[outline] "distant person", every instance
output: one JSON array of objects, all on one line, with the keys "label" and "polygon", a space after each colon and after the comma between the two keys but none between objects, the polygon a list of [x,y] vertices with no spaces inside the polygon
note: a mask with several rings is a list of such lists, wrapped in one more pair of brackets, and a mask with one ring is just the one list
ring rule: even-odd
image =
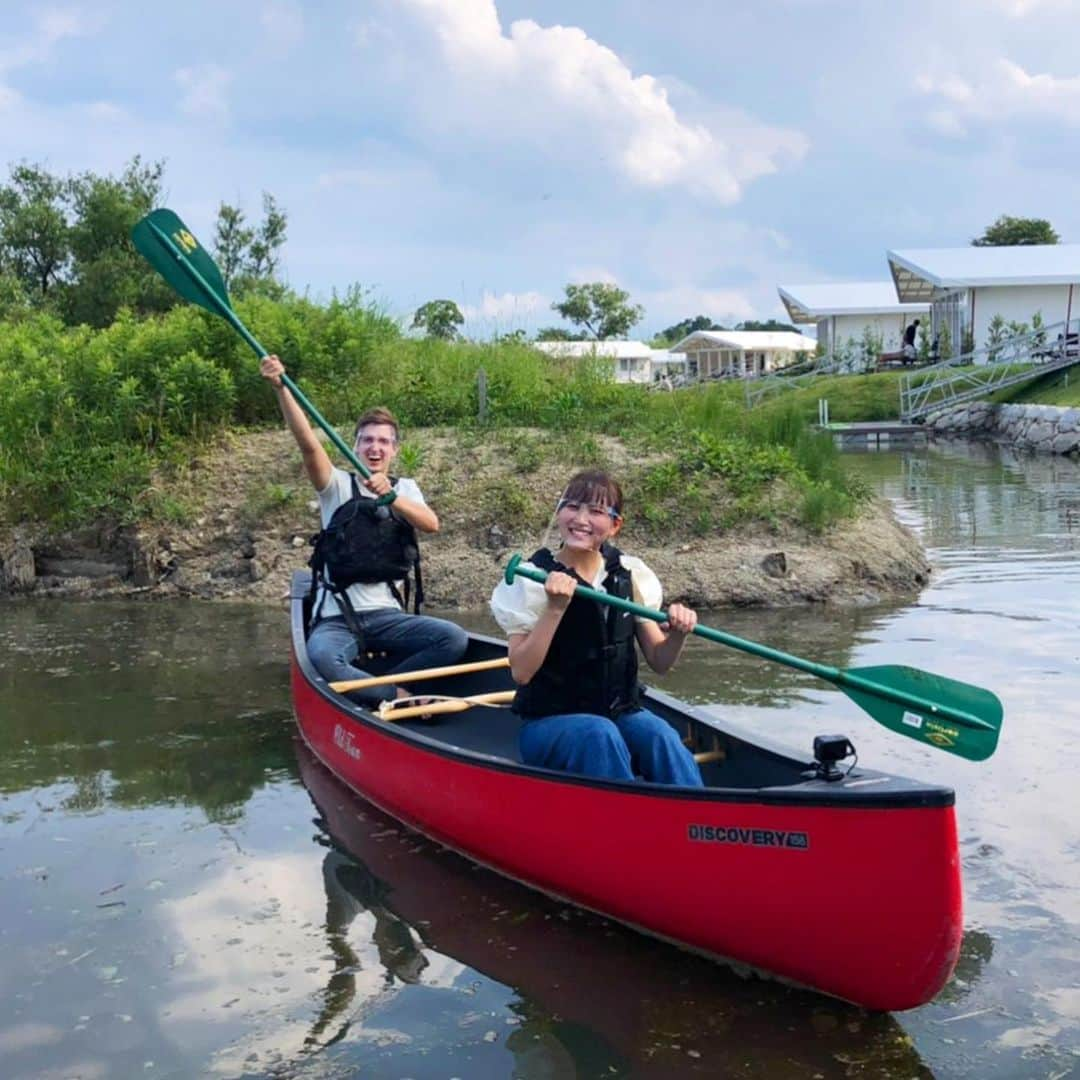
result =
[{"label": "distant person", "polygon": [[917,357],[916,340],[917,331],[920,324],[920,319],[915,319],[912,323],[908,325],[904,332],[904,341],[902,350],[904,363],[909,364],[913,363]]},{"label": "distant person", "polygon": [[[365,481],[333,465],[297,401],[282,382],[284,367],[275,355],[262,358],[261,373],[273,387],[287,425],[301,451],[307,475],[318,496],[324,538],[330,525],[341,526],[344,550],[338,545],[316,574],[317,587],[308,642],[309,659],[328,682],[368,678],[356,660],[367,650],[387,653],[391,661],[390,674],[454,664],[464,655],[468,642],[467,633],[453,622],[405,612],[401,589],[403,567],[413,565],[417,557],[414,530],[434,534],[440,523],[413,479],[390,477],[389,471],[400,447],[397,419],[385,408],[373,408],[360,417],[356,428],[354,452],[371,473]],[[408,697],[412,692],[391,684],[348,693],[349,698],[369,708],[394,697]],[[394,502],[378,506],[377,498],[395,490]],[[349,569],[335,569],[331,561]]]}]

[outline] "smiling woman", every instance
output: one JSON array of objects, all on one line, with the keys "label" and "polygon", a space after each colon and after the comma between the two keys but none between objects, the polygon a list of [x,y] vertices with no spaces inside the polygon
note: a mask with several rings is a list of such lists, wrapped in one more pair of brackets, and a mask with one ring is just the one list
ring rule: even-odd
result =
[{"label": "smiling woman", "polygon": [[607,615],[597,603],[575,592],[579,584],[594,586],[622,599],[645,598],[659,605],[662,591],[658,579],[641,560],[624,555],[611,543],[622,527],[623,494],[619,483],[602,470],[586,470],[572,476],[557,504],[556,520],[562,544],[556,554],[543,547],[531,557],[532,565],[548,573],[543,585],[522,577],[497,585],[491,600],[492,612],[509,639],[510,670],[518,687],[513,709],[526,719],[518,738],[522,758],[527,764],[619,780],[633,780],[637,774],[648,780],[697,788],[703,783],[695,761],[671,726],[641,706],[635,640],[652,669],[662,674],[672,667],[697,619],[694,610],[674,603],[663,626],[624,613]]}]

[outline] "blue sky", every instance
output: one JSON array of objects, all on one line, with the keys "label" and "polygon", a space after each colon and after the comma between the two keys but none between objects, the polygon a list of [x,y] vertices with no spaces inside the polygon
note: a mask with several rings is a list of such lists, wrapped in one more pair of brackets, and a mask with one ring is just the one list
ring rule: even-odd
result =
[{"label": "blue sky", "polygon": [[118,172],[133,154],[166,161],[167,202],[207,241],[221,199],[258,215],[262,190],[271,191],[290,215],[284,268],[291,286],[321,296],[360,282],[402,317],[432,297],[456,300],[477,336],[559,322],[549,305],[567,281],[614,280],[647,308],[640,337],[699,312],[725,322],[782,314],[776,284],[885,278],[885,249],[965,244],[1000,213],[1049,217],[1065,241],[1080,241],[1080,207],[1074,179],[1080,160],[1080,0],[911,0],[903,5],[842,0],[759,0],[755,5],[683,0],[362,0],[301,4],[283,0],[195,0],[159,8],[142,0],[97,0],[92,4],[0,4],[0,164],[37,161],[56,171]]}]

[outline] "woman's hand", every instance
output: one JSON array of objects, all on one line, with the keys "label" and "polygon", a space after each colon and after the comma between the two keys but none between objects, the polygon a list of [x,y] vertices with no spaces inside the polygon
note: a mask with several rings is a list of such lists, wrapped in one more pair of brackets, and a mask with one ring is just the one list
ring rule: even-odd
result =
[{"label": "woman's hand", "polygon": [[518,685],[527,685],[540,669],[551,646],[552,641],[573,596],[577,582],[573,576],[559,571],[551,571],[544,582],[546,604],[536,623],[528,633],[509,635],[509,655],[512,677]]},{"label": "woman's hand", "polygon": [[691,633],[697,624],[698,619],[697,614],[694,610],[684,605],[676,603],[671,605],[667,613],[668,617],[662,628],[669,633],[685,636]]},{"label": "woman's hand", "polygon": [[269,381],[276,388],[282,387],[282,376],[285,372],[284,366],[280,360],[276,355],[268,355],[263,357],[260,363],[260,374]]},{"label": "woman's hand", "polygon": [[565,611],[573,597],[577,582],[568,574],[558,571],[552,571],[548,576],[544,584],[548,605],[557,611]]}]

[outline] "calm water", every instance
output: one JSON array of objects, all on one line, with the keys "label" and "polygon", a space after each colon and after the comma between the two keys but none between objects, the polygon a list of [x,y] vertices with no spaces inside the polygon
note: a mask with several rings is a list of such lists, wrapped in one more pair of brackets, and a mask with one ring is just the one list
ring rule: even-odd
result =
[{"label": "calm water", "polygon": [[958,974],[935,1003],[886,1017],[732,972],[531,893],[411,835],[342,789],[296,745],[289,711],[284,611],[201,605],[10,603],[0,607],[0,1067],[4,1078],[55,1077],[680,1077],[1080,1077],[1080,614],[1080,467],[1065,461],[1022,458],[992,448],[948,447],[858,457],[856,463],[921,534],[938,569],[917,603],[858,611],[726,612],[708,620],[744,636],[835,665],[908,663],[988,686],[1004,699],[1007,719],[997,756],[975,765],[881,729],[843,697],[794,673],[695,639],[670,689],[800,746],[822,731],[848,733],[864,761],[955,786],[965,875],[966,937]]}]

